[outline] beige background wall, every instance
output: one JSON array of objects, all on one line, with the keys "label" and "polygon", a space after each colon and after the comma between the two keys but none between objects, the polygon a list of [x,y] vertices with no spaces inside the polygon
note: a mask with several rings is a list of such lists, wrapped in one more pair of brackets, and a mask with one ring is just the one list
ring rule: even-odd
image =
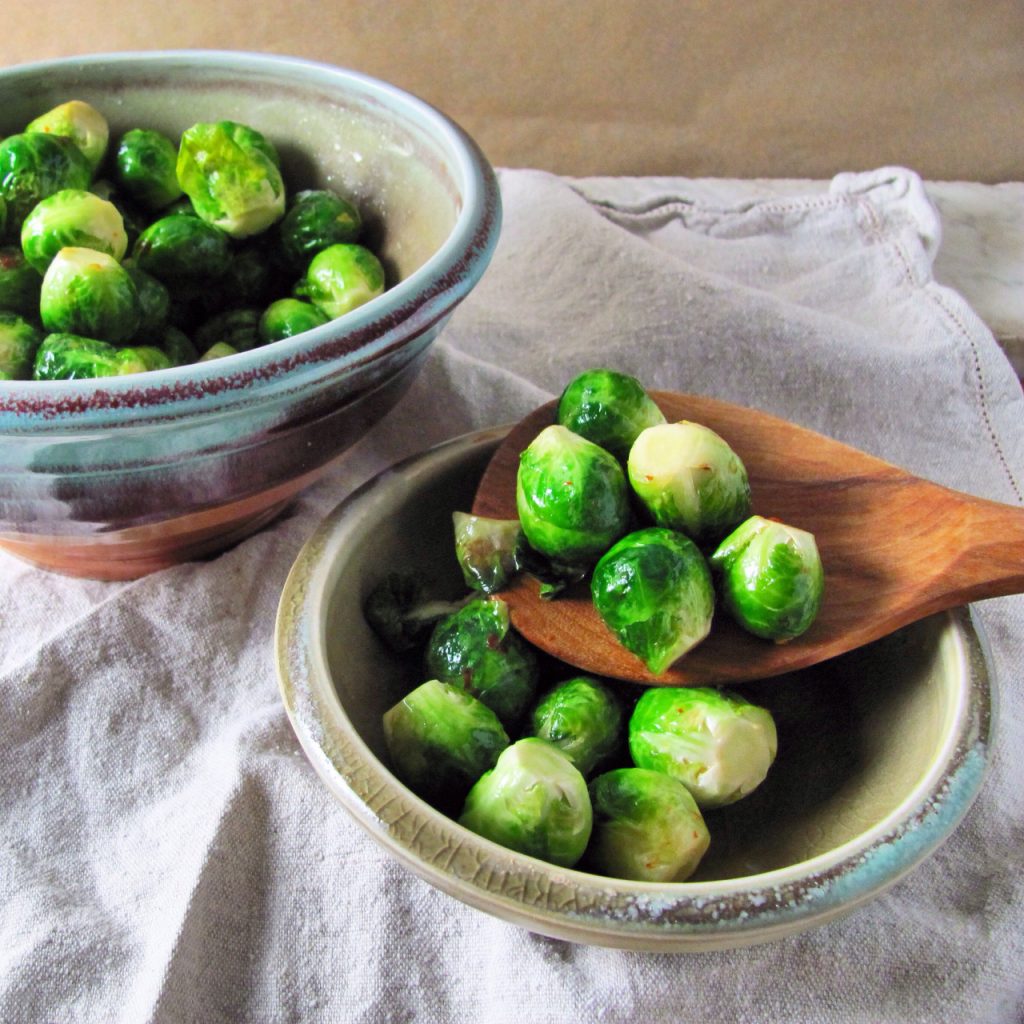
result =
[{"label": "beige background wall", "polygon": [[0,63],[9,64],[85,52],[192,47],[266,50],[340,64],[392,81],[441,107],[475,136],[496,165],[533,166],[571,174],[652,174],[826,177],[838,171],[898,163],[913,167],[930,179],[1024,180],[1024,2],[1014,0],[785,0],[645,2],[503,0],[343,3],[330,0],[43,0],[31,3],[4,3]]}]

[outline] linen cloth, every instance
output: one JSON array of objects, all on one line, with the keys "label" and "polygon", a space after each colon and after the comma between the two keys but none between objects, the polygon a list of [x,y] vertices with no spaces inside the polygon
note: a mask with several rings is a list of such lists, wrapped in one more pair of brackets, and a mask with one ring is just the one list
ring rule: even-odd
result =
[{"label": "linen cloth", "polygon": [[1024,404],[1020,386],[988,330],[960,297],[931,278],[941,225],[916,174],[889,167],[783,198],[759,194],[757,186],[672,179],[571,181],[531,171],[502,171],[505,226],[492,266],[436,342],[424,371],[400,405],[271,527],[213,560],[179,566],[129,584],[77,581],[43,573],[0,553],[0,1021],[27,1024],[186,1022],[667,1022],[1012,1022],[1024,1014],[1024,797],[1018,757],[1024,740],[1024,600],[1010,597],[976,606],[999,685],[999,738],[983,793],[951,839],[906,879],[847,918],[769,945],[716,953],[656,955],[579,946],[535,935],[453,901],[398,865],[333,801],[299,750],[278,697],[270,637],[287,569],[321,517],[358,484],[391,461],[468,430],[514,420],[559,391],[575,372],[601,364],[633,373],[651,387],[703,393],[780,414],[953,487],[1019,504],[1024,486]]}]

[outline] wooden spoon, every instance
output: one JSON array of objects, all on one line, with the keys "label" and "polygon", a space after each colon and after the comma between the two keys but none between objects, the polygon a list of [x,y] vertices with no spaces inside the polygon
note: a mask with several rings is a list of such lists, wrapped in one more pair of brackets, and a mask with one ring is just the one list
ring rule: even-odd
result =
[{"label": "wooden spoon", "polygon": [[[594,610],[586,583],[553,600],[541,600],[537,579],[523,574],[500,594],[509,604],[513,626],[537,647],[584,671],[610,677],[664,685],[727,683],[770,677],[818,663],[875,640],[927,615],[980,599],[1024,592],[1024,509],[966,495],[929,482],[863,452],[773,416],[709,398],[665,392],[652,393],[669,421],[689,419],[714,429],[733,447],[748,469],[755,512],[809,530],[815,535],[825,569],[824,600],[817,620],[804,635],[781,645],[747,635],[719,608],[710,636],[661,675],[653,676],[636,656],[622,647]],[[479,483],[473,513],[496,518],[516,518],[515,485],[519,454],[555,416],[555,402],[544,405],[515,426],[497,450]]]}]

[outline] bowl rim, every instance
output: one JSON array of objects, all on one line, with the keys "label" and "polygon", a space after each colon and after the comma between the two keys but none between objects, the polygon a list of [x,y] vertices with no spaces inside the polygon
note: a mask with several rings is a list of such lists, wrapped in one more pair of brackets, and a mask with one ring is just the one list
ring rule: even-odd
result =
[{"label": "bowl rim", "polygon": [[[729,948],[767,940],[817,925],[846,913],[890,887],[920,863],[948,837],[975,800],[985,776],[996,710],[987,640],[967,607],[939,613],[962,673],[943,744],[922,777],[900,803],[863,834],[808,860],[762,873],[725,880],[663,883],[625,881],[559,867],[504,848],[467,830],[405,788],[358,734],[340,704],[327,666],[324,620],[333,585],[378,495],[397,484],[404,489],[501,441],[508,426],[468,433],[394,464],[345,497],[320,523],[297,556],[282,591],[275,627],[275,654],[280,693],[296,736],[319,776],[356,821],[399,860],[430,883],[466,903],[539,933],[578,942],[668,952]],[[451,853],[443,864],[424,859],[407,839],[410,819],[418,823],[411,834],[433,833]],[[573,889],[574,903],[562,906],[538,900],[545,887]],[[478,868],[454,878],[449,868],[456,853]],[[520,877],[519,888],[495,890],[495,878]],[[613,915],[601,914],[601,903],[618,901]],[[371,808],[360,793],[372,792],[378,809]]]},{"label": "bowl rim", "polygon": [[157,70],[184,68],[262,75],[284,73],[304,83],[353,88],[362,98],[399,113],[405,121],[428,131],[451,161],[452,177],[463,198],[455,222],[443,243],[419,268],[378,297],[344,315],[345,337],[338,339],[336,320],[298,335],[216,360],[137,375],[79,381],[0,381],[0,432],[23,430],[26,419],[36,428],[94,425],[107,412],[116,413],[118,423],[133,413],[151,419],[163,415],[178,416],[185,407],[212,393],[251,402],[254,387],[263,394],[294,391],[381,358],[444,319],[478,281],[494,252],[501,224],[501,199],[495,172],[473,139],[450,117],[407,90],[360,72],[318,61],[284,55],[217,49],[181,49],[92,54],[19,64],[0,70],[0,85],[84,68]]}]

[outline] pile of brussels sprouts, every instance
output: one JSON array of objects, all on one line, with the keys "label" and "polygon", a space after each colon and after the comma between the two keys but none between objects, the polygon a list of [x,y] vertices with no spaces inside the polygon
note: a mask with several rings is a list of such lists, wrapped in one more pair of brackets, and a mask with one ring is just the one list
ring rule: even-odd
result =
[{"label": "pile of brussels sprouts", "polygon": [[175,140],[145,126],[129,130],[111,145],[106,118],[90,104],[74,99],[44,113],[0,143],[0,380],[51,380],[117,376],[221,357],[295,335],[328,322],[384,292],[386,275],[376,255],[359,243],[361,216],[350,200],[326,188],[288,194],[274,145],[256,129],[231,121],[195,124]]}]

